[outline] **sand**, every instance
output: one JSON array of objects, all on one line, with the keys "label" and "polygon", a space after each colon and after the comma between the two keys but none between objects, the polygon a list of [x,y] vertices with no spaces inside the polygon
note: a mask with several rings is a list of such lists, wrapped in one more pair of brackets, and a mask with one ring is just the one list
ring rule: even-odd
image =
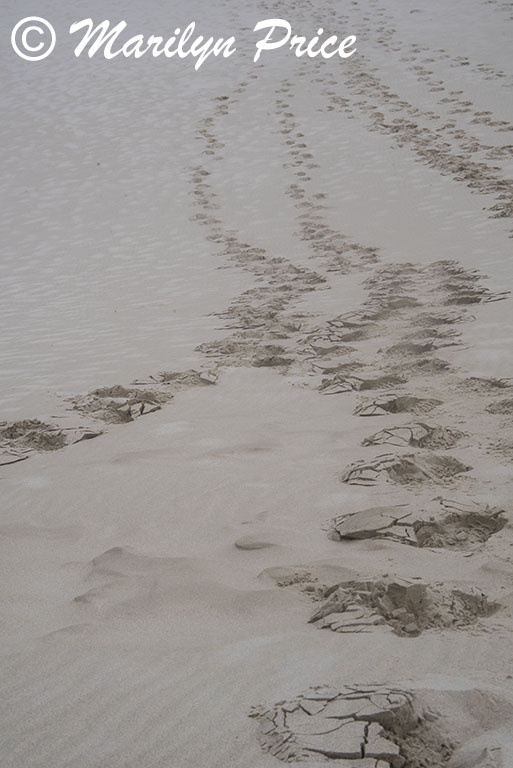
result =
[{"label": "sand", "polygon": [[[279,13],[311,36],[321,22],[339,35],[357,34],[359,52],[346,61],[295,58],[277,50],[252,63],[252,26],[273,13],[266,3],[189,4],[188,11],[156,1],[138,9],[113,3],[109,13],[147,30],[198,19],[217,37],[235,33],[246,52],[226,60],[207,60],[198,73],[185,63],[76,61],[72,72],[63,49],[42,66],[23,66],[4,50],[2,150],[2,220],[4,231],[0,417],[1,547],[0,765],[4,768],[271,768],[281,764],[362,768],[507,768],[513,764],[513,572],[512,499],[513,414],[511,252],[513,231],[511,6],[500,2],[453,2],[285,3]],[[72,3],[62,12],[61,29],[85,13]],[[13,3],[1,8],[9,29],[20,15]],[[37,12],[58,16],[51,3]]]}]

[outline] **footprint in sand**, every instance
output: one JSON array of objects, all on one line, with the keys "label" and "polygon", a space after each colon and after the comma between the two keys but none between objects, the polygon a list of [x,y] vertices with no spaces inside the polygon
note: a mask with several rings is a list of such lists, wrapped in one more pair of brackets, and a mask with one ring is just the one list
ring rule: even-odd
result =
[{"label": "footprint in sand", "polygon": [[428,521],[420,520],[414,522],[413,527],[418,547],[446,548],[451,549],[470,549],[485,543],[490,537],[503,529],[507,522],[500,511],[482,514],[473,511],[464,513],[455,512],[448,515],[439,521]]},{"label": "footprint in sand", "polygon": [[109,423],[124,423],[129,422],[142,415],[146,415],[161,409],[162,405],[169,402],[173,397],[173,392],[180,391],[191,387],[211,385],[217,383],[217,374],[213,371],[203,371],[190,370],[178,372],[166,371],[150,377],[144,382],[135,381],[131,386],[127,387],[120,385],[98,388],[85,395],[68,398],[74,410],[86,416]]},{"label": "footprint in sand", "polygon": [[355,391],[377,390],[402,384],[407,382],[406,377],[396,374],[377,374],[366,377],[337,375],[331,378],[324,379],[319,387],[319,391],[323,394],[328,395],[344,393]]},{"label": "footprint in sand", "polygon": [[[328,762],[348,768],[419,768],[447,766],[451,768],[490,768],[505,764],[500,756],[505,756],[508,749],[507,732],[511,730],[513,707],[509,702],[470,684],[467,689],[455,690],[434,689],[417,681],[414,689],[374,683],[338,686],[315,685],[293,699],[282,701],[272,706],[254,706],[249,715],[258,722],[257,738],[262,750],[291,765],[312,764],[319,767]],[[480,716],[473,718],[472,731],[468,730],[468,712],[476,711],[476,699],[479,703]]]},{"label": "footprint in sand", "polygon": [[410,446],[435,450],[452,448],[465,434],[459,430],[430,425],[421,422],[399,426],[393,426],[382,430],[362,440],[362,446],[381,445],[385,444],[400,447]]},{"label": "footprint in sand", "polygon": [[393,454],[383,454],[370,461],[363,460],[350,465],[342,474],[341,481],[349,484],[369,486],[382,481],[390,481],[402,484],[417,483],[429,481],[438,482],[445,480],[472,469],[471,467],[450,456],[439,456],[433,453],[424,455],[416,454],[397,455]]},{"label": "footprint in sand", "polygon": [[432,398],[420,398],[408,395],[390,394],[381,396],[372,401],[361,404],[354,410],[354,415],[363,417],[378,416],[394,413],[411,413],[417,415],[421,415],[429,412],[438,406],[442,404],[442,401]]},{"label": "footprint in sand", "polygon": [[504,400],[497,401],[487,406],[486,411],[489,413],[493,414],[508,415],[513,414],[513,399],[502,399]]},{"label": "footprint in sand", "polygon": [[16,463],[25,459],[35,452],[42,452],[55,451],[78,442],[94,438],[102,434],[102,430],[89,427],[64,427],[48,424],[35,419],[10,422],[0,422],[0,466]]},{"label": "footprint in sand", "polygon": [[502,390],[512,389],[513,385],[513,381],[511,379],[503,378],[504,379],[481,377],[469,377],[460,382],[458,386],[462,389],[476,392],[489,394],[493,393],[497,394]]},{"label": "footprint in sand", "polygon": [[401,690],[377,685],[366,686],[348,686],[340,690],[327,686],[316,686],[304,692],[294,700],[281,702],[273,707],[254,707],[250,715],[258,721],[258,741],[263,750],[269,752],[280,760],[293,763],[323,759],[352,761],[343,765],[365,767],[379,765],[401,768],[406,764],[400,753],[400,747],[393,733],[394,728],[407,733],[415,730],[419,722],[411,695]]},{"label": "footprint in sand", "polygon": [[388,625],[397,635],[415,637],[426,630],[437,628],[457,628],[474,623],[481,617],[491,616],[500,606],[489,602],[485,594],[475,588],[461,589],[452,589],[443,584],[432,585],[400,579],[384,578],[375,580],[351,581],[333,585],[325,591],[321,605],[315,611],[309,621],[319,628],[328,628],[339,633],[371,631],[374,626]]},{"label": "footprint in sand", "polygon": [[379,538],[395,541],[417,547],[442,548],[464,550],[471,550],[480,547],[491,537],[503,529],[507,522],[503,509],[476,503],[466,504],[440,498],[439,502],[443,515],[438,511],[427,518],[415,518],[406,505],[387,507],[375,507],[336,517],[331,522],[328,534],[330,539],[337,541]]}]

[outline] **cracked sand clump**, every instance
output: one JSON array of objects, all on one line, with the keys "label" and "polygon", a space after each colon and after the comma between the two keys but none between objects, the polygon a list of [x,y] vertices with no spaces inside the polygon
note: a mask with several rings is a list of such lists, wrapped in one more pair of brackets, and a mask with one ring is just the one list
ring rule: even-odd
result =
[{"label": "cracked sand clump", "polygon": [[372,311],[362,310],[355,310],[357,311],[348,312],[338,316],[328,321],[328,326],[331,328],[344,331],[354,329],[359,330],[368,329],[372,332],[375,332],[376,328],[376,316]]},{"label": "cracked sand clump", "polygon": [[264,345],[258,349],[252,360],[252,365],[255,367],[286,367],[292,364],[292,358],[286,356],[286,351],[284,347],[277,345]]},{"label": "cracked sand clump", "polygon": [[428,265],[425,269],[425,273],[439,280],[438,290],[442,291],[445,295],[445,306],[487,303],[504,300],[509,295],[509,291],[502,291],[494,292],[479,283],[487,277],[478,271],[464,268],[457,261],[441,260]]},{"label": "cracked sand clump", "polygon": [[451,325],[463,322],[470,319],[466,314],[463,314],[455,310],[448,310],[446,311],[437,311],[420,313],[413,322],[414,325],[428,326],[431,325]]},{"label": "cracked sand clump", "polygon": [[445,347],[456,346],[460,343],[453,340],[449,340],[443,337],[438,338],[434,331],[432,338],[426,337],[414,338],[410,340],[399,342],[386,349],[385,353],[389,355],[421,355],[429,353]]},{"label": "cracked sand clump", "polygon": [[443,517],[432,515],[427,519],[415,519],[406,506],[376,507],[338,516],[331,521],[327,536],[335,541],[376,538],[388,539],[420,548],[424,547],[469,550],[481,546],[493,535],[499,532],[506,524],[507,520],[502,509],[478,503],[467,504],[440,498],[438,500],[445,513]]},{"label": "cracked sand clump", "polygon": [[96,437],[101,434],[101,431],[87,428],[64,428],[45,423],[38,420],[23,420],[15,422],[0,422],[0,465],[15,463],[27,458],[32,452],[42,452],[55,451],[63,448],[68,445]]},{"label": "cracked sand clump", "polygon": [[489,602],[485,594],[476,589],[450,589],[442,584],[431,585],[399,579],[384,578],[380,580],[352,581],[336,584],[325,591],[324,600],[308,621],[320,629],[327,628],[340,633],[369,632],[376,625],[388,624],[398,636],[416,637],[426,630],[437,628],[460,628],[476,622],[478,618],[492,615],[499,606]]},{"label": "cracked sand clump", "polygon": [[389,481],[401,484],[420,483],[428,481],[434,481],[438,482],[449,479],[461,473],[469,471],[472,467],[464,464],[452,456],[440,456],[436,454],[407,454],[403,455],[383,454],[370,461],[362,460],[349,465],[343,473],[341,477],[342,482],[354,485],[373,485],[381,481]]},{"label": "cracked sand clump", "polygon": [[199,345],[196,350],[210,357],[217,357],[223,365],[267,367],[285,368],[292,364],[293,359],[287,355],[287,350],[282,345],[268,344],[263,344],[251,336],[239,334],[237,338],[231,338],[223,340],[210,342]]},{"label": "cracked sand clump", "polygon": [[307,570],[299,570],[294,573],[277,579],[276,586],[283,588],[293,586],[308,597],[315,602],[319,601],[324,595],[327,588],[325,584],[321,584],[316,576]]},{"label": "cracked sand clump", "polygon": [[411,514],[405,506],[391,506],[389,507],[375,507],[348,514],[340,515],[332,520],[328,535],[331,539],[336,541],[382,537],[399,538],[400,540],[407,535],[407,531],[411,529],[412,523]]},{"label": "cracked sand clump", "polygon": [[421,415],[429,412],[442,403],[442,401],[431,398],[419,398],[407,395],[388,394],[380,397],[372,401],[361,404],[354,410],[354,415],[367,417],[370,416],[380,416],[392,413],[411,413],[417,415]]},{"label": "cracked sand clump", "polygon": [[417,357],[403,358],[399,364],[391,365],[389,368],[391,372],[399,371],[403,374],[408,373],[411,375],[438,375],[446,373],[451,370],[451,366],[448,361],[431,356],[425,357]]},{"label": "cracked sand clump", "polygon": [[161,371],[154,380],[159,383],[172,385],[172,390],[179,390],[191,387],[213,385],[217,383],[217,374],[213,371],[199,371],[191,369],[184,371]]},{"label": "cracked sand clump", "polygon": [[491,377],[469,377],[460,382],[459,387],[462,389],[478,392],[489,393],[496,393],[500,390],[509,389],[513,386],[511,379],[500,379]]},{"label": "cracked sand clump", "polygon": [[52,425],[47,424],[38,420],[23,420],[9,423],[5,422],[0,425],[0,441],[11,446],[17,446],[21,448],[43,451],[49,451],[58,450],[62,448],[67,444],[65,436],[61,429]]},{"label": "cracked sand clump", "polygon": [[162,392],[155,390],[142,389],[135,387],[127,388],[121,385],[115,385],[111,387],[99,388],[85,395],[69,398],[74,410],[80,413],[108,423],[124,423],[132,421],[136,417],[160,410],[162,404],[172,399],[173,395],[168,392]]},{"label": "cracked sand clump", "polygon": [[513,399],[506,399],[497,401],[487,406],[486,411],[492,414],[507,415],[513,414]]},{"label": "cracked sand clump", "polygon": [[93,391],[89,394],[101,398],[112,398],[110,399],[120,398],[136,402],[144,402],[156,404],[165,401],[166,396],[160,393],[150,390],[142,390],[135,388],[127,388],[121,385],[113,385],[115,386],[99,388]]},{"label": "cracked sand clump", "polygon": [[464,549],[485,543],[491,536],[499,532],[507,522],[501,511],[497,511],[489,514],[482,514],[471,512],[460,514],[456,512],[450,514],[439,521],[432,521],[418,520],[412,524],[418,547]]},{"label": "cracked sand clump", "polygon": [[249,715],[258,721],[258,740],[262,749],[283,761],[293,763],[337,761],[337,765],[349,768],[420,768],[446,765],[454,749],[436,729],[435,716],[423,711],[419,706],[414,695],[399,689],[372,684],[368,686],[345,686],[341,691],[328,686],[316,686],[309,689],[292,701],[283,701],[269,708],[264,706],[254,707]]},{"label": "cracked sand clump", "polygon": [[200,352],[208,356],[213,356],[246,359],[248,352],[248,347],[255,346],[254,340],[252,345],[250,340],[242,336],[238,338],[230,338],[202,343],[195,348],[195,351]]},{"label": "cracked sand clump", "polygon": [[445,427],[434,426],[419,422],[400,426],[393,426],[375,433],[362,441],[363,446],[388,444],[399,447],[410,446],[435,450],[442,450],[451,448],[465,435],[462,431]]},{"label": "cracked sand clump", "polygon": [[371,337],[374,332],[374,324],[368,323],[362,324],[356,327],[347,326],[343,323],[335,324],[334,321],[328,321],[325,326],[318,327],[309,332],[303,339],[303,344],[309,345],[313,348],[318,344],[329,346],[344,344],[351,342],[361,341]]},{"label": "cracked sand clump", "polygon": [[507,298],[510,292],[508,291],[502,291],[494,292],[487,288],[463,282],[457,282],[449,283],[444,286],[449,293],[445,302],[446,306],[455,305],[466,305],[486,303],[490,303],[503,300]]},{"label": "cracked sand clump", "polygon": [[381,389],[398,385],[406,382],[406,378],[398,374],[376,374],[367,378],[355,376],[349,376],[337,375],[331,378],[324,379],[319,387],[319,391],[323,394],[327,395],[345,393],[355,391],[361,391]]}]

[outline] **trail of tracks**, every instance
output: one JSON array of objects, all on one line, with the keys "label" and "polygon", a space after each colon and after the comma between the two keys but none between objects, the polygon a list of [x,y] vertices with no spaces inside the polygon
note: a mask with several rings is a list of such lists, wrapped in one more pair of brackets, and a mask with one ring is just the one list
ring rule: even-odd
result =
[{"label": "trail of tracks", "polygon": [[[201,371],[161,372],[125,386],[102,387],[70,401],[77,427],[69,435],[53,426],[31,421],[0,424],[5,464],[26,458],[33,450],[54,450],[80,439],[96,437],[107,423],[125,423],[161,407],[183,388],[215,385],[224,368],[236,366],[267,367],[299,384],[318,389],[319,395],[354,399],[354,418],[367,418],[370,433],[361,445],[354,445],[354,461],[340,472],[340,482],[368,487],[368,504],[330,521],[329,536],[341,542],[377,538],[425,548],[472,553],[494,536],[509,536],[503,505],[474,502],[484,491],[466,456],[493,453],[505,467],[513,452],[513,432],[509,418],[513,410],[512,381],[472,377],[445,358],[446,351],[472,344],[473,307],[501,301],[510,308],[510,295],[481,274],[453,260],[438,259],[429,264],[385,262],[375,245],[358,242],[331,224],[327,209],[335,204],[324,191],[311,189],[312,174],[319,166],[294,105],[298,85],[288,77],[277,85],[272,106],[273,134],[282,154],[286,193],[296,212],[296,239],[308,252],[308,265],[250,242],[230,223],[215,184],[228,147],[223,141],[224,124],[247,90],[258,87],[258,79],[249,75],[241,79],[233,94],[213,97],[211,110],[196,127],[200,162],[189,170],[194,219],[225,257],[227,264],[251,273],[255,285],[219,311],[224,337],[199,345],[207,363]],[[353,57],[340,82],[324,77],[321,64],[309,62],[311,83],[320,78],[323,109],[359,119],[367,131],[378,131],[398,146],[410,148],[412,157],[480,194],[493,196],[492,217],[513,218],[513,183],[501,164],[512,156],[512,145],[499,142],[513,130],[511,123],[475,107],[465,93],[438,79],[430,65],[434,62],[469,68],[475,75],[511,89],[511,78],[489,66],[440,51],[428,56],[428,48],[413,43],[400,61],[433,96],[433,110],[418,107],[391,87],[363,53]],[[343,691],[315,686],[294,700],[255,709],[261,747],[283,761],[319,760],[365,768],[446,766],[458,743],[449,737],[418,695],[393,686],[366,686],[367,681],[350,681]],[[314,623],[338,632],[374,632],[378,646],[380,633],[391,629],[413,639],[428,630],[463,631],[492,612],[477,583],[465,594],[440,585],[378,581],[378,574],[367,583],[324,584],[318,590]],[[323,313],[300,309],[305,295],[315,308],[315,293],[333,290],[333,276],[358,275],[366,296],[362,303],[326,319]],[[400,42],[383,6],[373,2],[368,29],[388,52],[397,51]],[[495,494],[506,499],[511,490],[511,477]],[[297,13],[309,14],[312,4],[300,1]],[[427,505],[424,489],[440,498]],[[494,766],[490,752],[479,765]],[[304,584],[300,575],[285,586]]]}]

